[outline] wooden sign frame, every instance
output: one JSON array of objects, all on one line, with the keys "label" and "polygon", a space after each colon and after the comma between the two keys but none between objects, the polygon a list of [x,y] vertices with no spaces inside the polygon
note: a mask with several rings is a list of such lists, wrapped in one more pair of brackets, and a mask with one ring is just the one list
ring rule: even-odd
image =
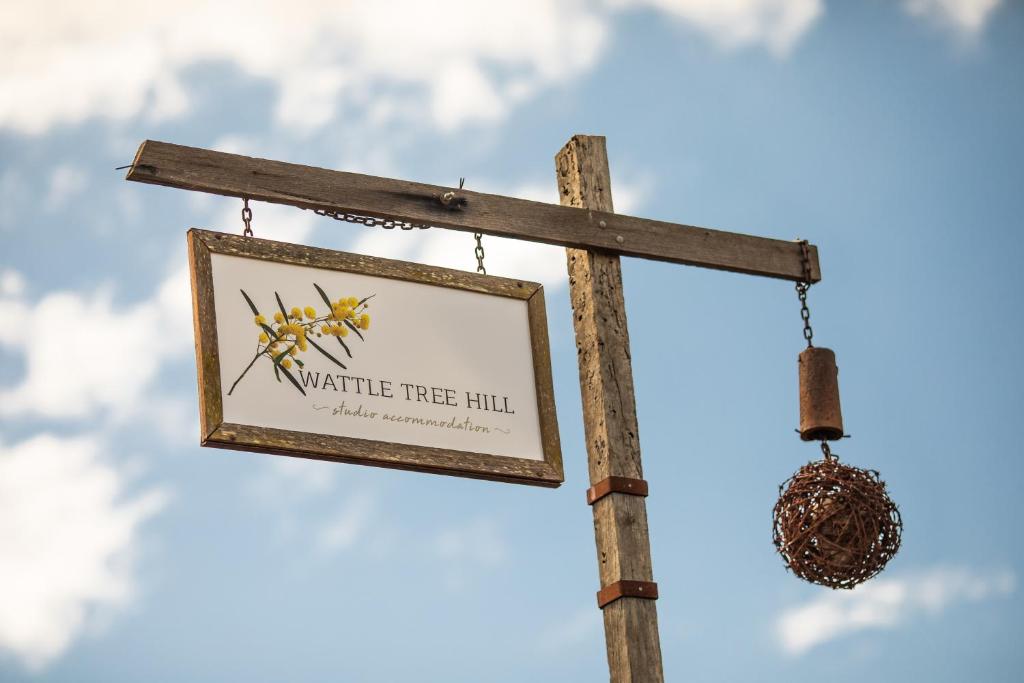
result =
[{"label": "wooden sign frame", "polygon": [[[544,293],[541,284],[417,264],[196,229],[190,229],[187,236],[192,286],[200,408],[201,446],[243,450],[550,487],[560,486],[564,477],[554,398]],[[543,460],[537,460],[355,438],[224,422],[220,361],[213,291],[212,253],[380,277],[526,300],[532,353]]]}]

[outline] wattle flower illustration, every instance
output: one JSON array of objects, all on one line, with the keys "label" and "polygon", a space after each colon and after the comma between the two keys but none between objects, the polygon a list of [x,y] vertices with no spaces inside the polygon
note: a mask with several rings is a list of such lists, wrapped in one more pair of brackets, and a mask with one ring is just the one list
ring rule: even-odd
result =
[{"label": "wattle flower illustration", "polygon": [[243,290],[239,290],[254,315],[254,323],[259,328],[257,348],[253,358],[232,385],[227,395],[232,393],[242,379],[262,356],[271,361],[276,378],[280,383],[282,375],[305,396],[305,391],[290,370],[295,364],[300,368],[305,366],[299,355],[312,347],[325,357],[342,368],[348,368],[313,338],[334,337],[350,360],[354,356],[344,340],[351,332],[364,342],[363,332],[369,329],[371,319],[367,311],[372,294],[361,299],[354,297],[343,297],[332,301],[320,286],[312,283],[326,306],[322,315],[313,306],[286,308],[279,294],[275,291],[275,297],[279,310],[274,313],[271,322],[261,314],[249,295]]}]

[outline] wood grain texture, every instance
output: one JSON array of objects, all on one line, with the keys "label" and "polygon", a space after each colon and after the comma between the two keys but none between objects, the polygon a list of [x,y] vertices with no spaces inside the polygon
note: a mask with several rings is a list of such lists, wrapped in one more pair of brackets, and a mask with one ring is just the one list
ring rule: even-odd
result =
[{"label": "wood grain texture", "polygon": [[[558,487],[564,478],[552,382],[543,289],[538,283],[516,280],[228,234],[192,229],[187,233],[191,268],[201,423],[201,445],[244,450],[549,487]],[[532,350],[543,454],[543,461],[378,441],[228,423],[223,422],[223,400],[213,290],[212,253],[385,277],[518,299],[526,302]]]},{"label": "wood grain texture", "polygon": [[[804,278],[800,246],[793,242],[614,214],[599,202],[594,206],[556,205],[470,191],[255,158],[155,141],[144,141],[127,176],[127,180],[321,210],[342,211],[577,248],[600,250],[624,255],[791,280]],[[810,246],[812,282],[821,279],[816,247]],[[439,199],[446,192],[455,192],[460,201],[444,206]]]},{"label": "wood grain texture", "polygon": [[189,233],[206,245],[207,250],[222,254],[339,271],[365,274],[392,279],[477,292],[525,300],[529,300],[539,292],[543,301],[543,289],[539,283],[487,275],[464,271],[313,247],[290,243],[192,228]]},{"label": "wood grain texture", "polygon": [[[567,255],[591,485],[613,476],[643,479],[620,263],[616,254],[568,248]],[[645,498],[633,495],[612,492],[592,505],[601,588],[620,580],[653,581]],[[604,608],[603,614],[611,682],[653,683],[664,681],[655,601],[624,596]],[[613,211],[609,171],[604,137],[574,136],[555,157],[561,204],[606,212]]]},{"label": "wood grain texture", "polygon": [[345,463],[366,465],[505,482],[551,487],[559,487],[563,480],[562,470],[549,462],[397,443],[393,443],[331,435],[315,434],[229,423],[221,423],[201,444],[206,446],[301,457]]},{"label": "wood grain texture", "polygon": [[203,239],[196,231],[188,231],[187,238],[193,305],[193,317],[200,413],[200,441],[205,442],[208,437],[223,421],[223,407],[220,398],[222,393],[217,334],[210,331],[216,331],[216,318],[212,289],[212,269],[210,251]]},{"label": "wood grain texture", "polygon": [[547,323],[547,316],[543,288],[539,285],[528,300],[528,315],[533,356],[537,405],[546,464],[559,476],[558,482],[562,481],[563,466],[554,392]]}]

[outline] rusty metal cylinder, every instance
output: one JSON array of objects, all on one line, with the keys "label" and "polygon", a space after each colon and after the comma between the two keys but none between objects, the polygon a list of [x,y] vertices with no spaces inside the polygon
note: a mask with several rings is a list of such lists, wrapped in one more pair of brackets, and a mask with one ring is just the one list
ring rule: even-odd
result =
[{"label": "rusty metal cylinder", "polygon": [[811,347],[801,352],[798,359],[799,371],[800,420],[799,432],[802,440],[838,440],[844,435],[838,384],[838,371],[834,352],[828,348]]}]

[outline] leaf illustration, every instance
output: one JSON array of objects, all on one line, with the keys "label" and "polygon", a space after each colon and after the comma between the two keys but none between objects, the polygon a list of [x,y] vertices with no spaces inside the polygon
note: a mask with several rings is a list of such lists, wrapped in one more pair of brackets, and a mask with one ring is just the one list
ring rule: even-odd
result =
[{"label": "leaf illustration", "polygon": [[343,369],[347,369],[345,365],[340,362],[340,361],[311,339],[307,338],[307,341],[316,349],[327,358],[332,361]]},{"label": "leaf illustration", "polygon": [[254,316],[258,316],[259,312],[257,308],[245,291],[240,289],[242,295],[252,311]]},{"label": "leaf illustration", "polygon": [[281,360],[289,353],[286,351],[273,358],[275,368],[280,370],[291,383],[304,395],[306,395],[306,393],[302,387],[297,381],[287,368],[281,365]]},{"label": "leaf illustration", "polygon": [[333,305],[329,298],[324,291],[317,283],[312,283],[326,304],[329,312],[333,307]]},{"label": "leaf illustration", "polygon": [[343,321],[361,340],[365,340],[358,328],[352,323],[347,319]]},{"label": "leaf illustration", "polygon": [[339,337],[335,337],[346,353],[350,359],[354,357],[353,356],[350,350],[343,340]]},{"label": "leaf illustration", "polygon": [[281,371],[285,376],[305,397],[306,393],[302,387],[290,372],[289,370],[282,365],[280,368]]},{"label": "leaf illustration", "polygon": [[287,320],[289,316],[279,295],[275,290],[275,297],[279,306],[280,310],[282,314],[285,318]]},{"label": "leaf illustration", "polygon": [[[322,317],[317,316],[309,306],[302,311],[308,313],[309,322],[305,322],[303,316],[297,313],[293,322],[279,292],[274,292],[276,302],[282,316],[287,322],[288,332],[284,333],[265,322],[253,300],[243,289],[239,290],[256,319],[261,332],[260,336],[268,341],[258,343],[255,355],[228,391],[229,395],[259,359],[265,355],[271,359],[276,381],[280,383],[282,374],[304,397],[308,394],[290,369],[303,370],[307,364],[298,357],[298,352],[307,350],[306,342],[312,345],[319,353],[344,370],[348,367],[339,360],[340,354],[336,355],[329,352],[321,344],[306,336],[314,331],[318,337],[322,335],[316,331],[316,326],[322,323],[335,337],[349,359],[354,357],[349,345],[342,339],[337,325],[343,325],[344,333],[353,332],[361,341],[365,341],[359,320],[354,320],[351,312],[366,306],[369,299],[376,297],[373,293],[358,301],[354,296],[338,302],[337,306],[345,308],[348,319],[341,319],[330,313]],[[313,286],[330,311],[335,308],[325,290],[314,281]],[[278,344],[286,347],[279,353],[271,351],[271,347],[278,348]],[[353,306],[347,306],[346,302],[356,302]],[[281,328],[285,327],[286,323],[282,321]],[[288,339],[294,333],[294,339]]]}]

